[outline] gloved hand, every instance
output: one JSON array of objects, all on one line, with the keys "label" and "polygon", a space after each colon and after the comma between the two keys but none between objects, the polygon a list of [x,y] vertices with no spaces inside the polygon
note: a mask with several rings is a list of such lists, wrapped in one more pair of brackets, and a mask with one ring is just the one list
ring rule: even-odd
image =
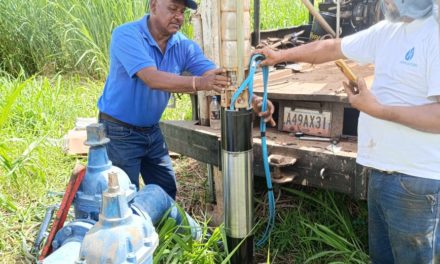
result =
[{"label": "gloved hand", "polygon": [[257,115],[261,118],[264,118],[264,121],[270,125],[270,126],[274,127],[276,124],[272,116],[274,112],[274,107],[271,101],[267,100],[267,107],[266,111],[262,112],[262,110],[263,98],[258,96],[254,95],[252,99],[252,105],[253,109]]}]

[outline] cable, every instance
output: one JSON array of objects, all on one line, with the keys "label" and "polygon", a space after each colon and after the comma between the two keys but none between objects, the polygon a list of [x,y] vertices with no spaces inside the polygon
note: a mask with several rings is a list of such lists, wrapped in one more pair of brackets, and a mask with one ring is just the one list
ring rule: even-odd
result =
[{"label": "cable", "polygon": [[[251,58],[249,65],[249,72],[248,76],[239,87],[232,96],[230,106],[230,110],[235,110],[235,102],[243,91],[248,87],[249,93],[249,98],[248,105],[250,109],[252,101],[253,93],[253,81],[256,70],[261,61],[265,58],[262,54],[254,54]],[[268,67],[262,67],[264,68],[262,69],[266,68]]]},{"label": "cable", "polygon": [[[275,202],[271,178],[268,159],[267,143],[266,138],[266,124],[263,117],[260,120],[260,127],[262,152],[262,156],[266,179],[266,182],[268,190],[268,199],[269,213],[268,220],[265,231],[261,239],[257,241],[256,246],[261,247],[266,243],[270,236],[272,230],[275,224]],[[251,108],[253,93],[253,81],[256,70],[261,61],[265,59],[264,55],[260,54],[254,54],[251,59],[249,65],[249,72],[248,76],[233,95],[231,99],[230,110],[234,110],[235,106],[235,102],[243,91],[248,87],[249,94],[249,98],[248,107]],[[262,112],[267,111],[267,91],[269,70],[268,66],[262,66],[263,80],[263,84],[264,88],[263,93]]]},{"label": "cable", "polygon": [[[262,149],[262,156],[265,173],[266,178],[266,182],[268,190],[268,198],[269,214],[265,232],[260,240],[258,240],[256,246],[261,247],[266,243],[270,236],[272,230],[275,224],[275,202],[272,184],[269,166],[268,157],[267,143],[266,138],[266,124],[263,117],[260,120],[261,145]],[[262,67],[263,77],[263,84],[264,88],[263,93],[262,112],[267,110],[267,96],[268,77],[269,71],[267,66]]]}]

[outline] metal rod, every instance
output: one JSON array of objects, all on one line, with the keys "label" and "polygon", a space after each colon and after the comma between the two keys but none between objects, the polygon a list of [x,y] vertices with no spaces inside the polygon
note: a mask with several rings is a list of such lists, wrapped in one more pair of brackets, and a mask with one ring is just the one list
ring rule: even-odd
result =
[{"label": "metal rod", "polygon": [[341,14],[340,10],[341,6],[340,4],[340,0],[336,0],[337,4],[336,15],[336,38],[338,39],[340,36],[340,18]]},{"label": "metal rod", "polygon": [[[209,115],[208,102],[206,94],[206,91],[198,91],[195,99],[193,101],[193,95],[191,95],[192,109],[193,109],[192,114],[193,112],[192,119],[195,120],[200,120],[200,124],[203,126],[209,126]],[[191,16],[191,24],[193,25],[193,29],[194,35],[193,39],[203,50],[204,48],[203,32],[202,19],[201,14],[197,13],[193,13]]]},{"label": "metal rod", "polygon": [[312,15],[316,18],[318,22],[323,28],[323,29],[334,37],[336,37],[336,33],[335,32],[327,22],[321,15],[318,11],[316,11],[314,7],[309,1],[310,0],[302,0],[303,3]]},{"label": "metal rod", "polygon": [[[437,0],[437,13],[438,11],[437,18],[439,25],[440,23],[440,0]],[[440,26],[439,28],[439,33],[438,31],[439,37],[440,39]]]},{"label": "metal rod", "polygon": [[[309,24],[312,24],[313,22],[313,14],[312,16],[311,12],[309,12]],[[310,0],[310,2],[314,7],[314,0]]]},{"label": "metal rod", "polygon": [[255,46],[259,44],[260,42],[260,0],[254,0],[254,34],[255,36],[253,45]]},{"label": "metal rod", "polygon": [[215,201],[215,195],[214,176],[214,172],[213,165],[211,164],[207,164],[207,175],[208,201],[210,203],[214,203]]},{"label": "metal rod", "polygon": [[305,136],[302,136],[298,138],[301,140],[319,141],[328,142],[332,141],[332,139],[328,138],[312,137]]}]

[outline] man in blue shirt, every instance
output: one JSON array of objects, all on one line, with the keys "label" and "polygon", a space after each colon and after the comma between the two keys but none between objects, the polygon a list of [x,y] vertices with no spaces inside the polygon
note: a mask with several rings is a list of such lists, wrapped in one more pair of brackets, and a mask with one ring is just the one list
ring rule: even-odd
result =
[{"label": "man in blue shirt", "polygon": [[[98,106],[100,112],[99,119],[106,127],[107,135],[111,140],[107,147],[109,158],[115,166],[122,168],[128,175],[131,181],[139,188],[139,172],[146,184],[158,184],[174,199],[176,194],[176,181],[168,151],[158,124],[167,104],[171,92],[193,92],[207,90],[212,90],[219,92],[229,84],[229,80],[221,74],[225,71],[216,68],[214,64],[204,56],[199,46],[179,32],[184,20],[184,13],[187,7],[194,9],[198,8],[193,0],[150,0],[150,13],[139,20],[119,26],[113,31],[110,48],[110,70]],[[191,72],[193,76],[180,76],[185,71]]]}]

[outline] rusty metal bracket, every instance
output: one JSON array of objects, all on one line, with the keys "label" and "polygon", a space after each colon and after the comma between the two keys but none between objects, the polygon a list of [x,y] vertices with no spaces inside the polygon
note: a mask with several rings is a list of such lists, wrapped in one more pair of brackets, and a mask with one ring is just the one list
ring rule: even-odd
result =
[{"label": "rusty metal bracket", "polygon": [[283,155],[273,154],[268,157],[269,161],[269,163],[273,168],[274,169],[271,175],[273,183],[274,182],[280,184],[292,182],[295,177],[296,176],[291,174],[287,175],[286,175],[282,173],[282,168],[294,165],[296,163],[297,159],[297,158],[290,157]]},{"label": "rusty metal bracket", "polygon": [[49,255],[52,251],[52,242],[56,234],[63,226],[68,214],[71,205],[77,191],[85,175],[86,171],[86,167],[81,164],[76,164],[73,170],[59,209],[56,214],[53,224],[41,253],[38,258],[41,261]]}]

